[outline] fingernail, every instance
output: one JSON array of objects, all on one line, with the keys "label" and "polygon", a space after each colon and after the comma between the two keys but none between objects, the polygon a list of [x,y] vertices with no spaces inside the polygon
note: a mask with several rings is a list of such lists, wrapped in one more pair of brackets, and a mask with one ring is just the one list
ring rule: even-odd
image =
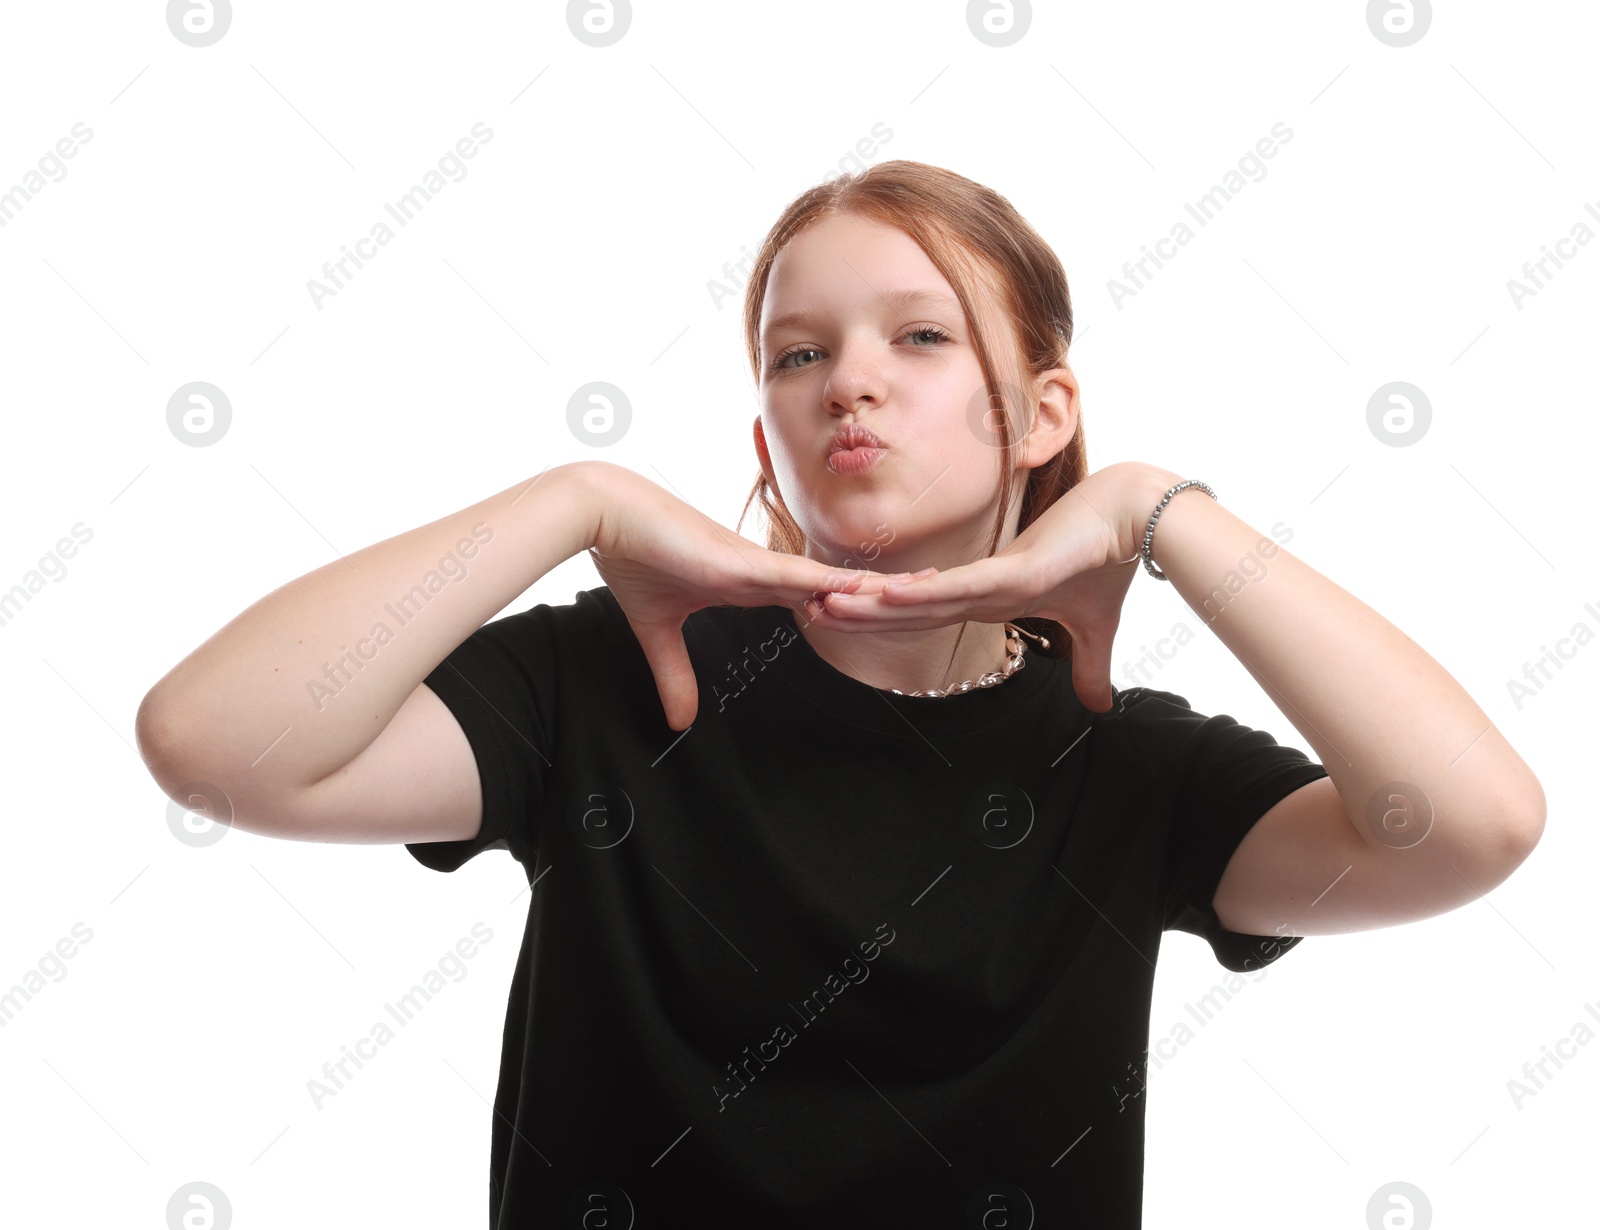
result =
[{"label": "fingernail", "polygon": [[928,567],[911,575],[916,578],[921,578],[931,576],[937,572],[937,568],[933,567]]},{"label": "fingernail", "polygon": [[884,578],[886,582],[899,582],[907,580],[911,578],[912,574],[908,572],[901,572]]}]

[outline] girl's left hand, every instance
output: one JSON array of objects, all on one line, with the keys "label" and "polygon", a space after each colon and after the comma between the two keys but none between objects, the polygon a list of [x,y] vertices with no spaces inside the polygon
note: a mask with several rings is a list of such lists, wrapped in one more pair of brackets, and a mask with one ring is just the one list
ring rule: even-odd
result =
[{"label": "girl's left hand", "polygon": [[1110,675],[1112,647],[1126,593],[1141,564],[1130,508],[1150,494],[1151,510],[1170,481],[1158,488],[1150,467],[1120,462],[1093,473],[1057,501],[997,554],[923,578],[896,582],[882,574],[868,573],[854,594],[827,593],[822,604],[807,600],[805,609],[821,626],[846,631],[896,631],[929,629],[968,621],[995,624],[1020,617],[1041,617],[1060,623],[1072,636],[1072,680],[1079,699],[1094,713],[1108,712],[1113,704]]}]

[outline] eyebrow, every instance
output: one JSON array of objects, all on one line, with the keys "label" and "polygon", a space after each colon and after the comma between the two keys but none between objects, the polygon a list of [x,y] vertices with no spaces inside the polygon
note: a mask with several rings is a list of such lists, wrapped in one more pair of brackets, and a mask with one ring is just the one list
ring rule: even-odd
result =
[{"label": "eyebrow", "polygon": [[[936,290],[915,288],[883,291],[878,292],[880,298],[892,309],[902,310],[916,306],[928,306],[954,312],[956,316],[963,316],[959,302],[950,296]],[[814,323],[819,314],[811,311],[797,310],[773,318],[764,328],[761,335],[763,339],[783,328]]]}]

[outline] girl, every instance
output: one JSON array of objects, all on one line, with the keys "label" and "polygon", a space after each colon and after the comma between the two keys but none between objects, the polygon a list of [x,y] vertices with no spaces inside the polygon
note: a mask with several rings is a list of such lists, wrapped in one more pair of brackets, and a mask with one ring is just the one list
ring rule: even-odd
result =
[{"label": "girl", "polygon": [[[1202,935],[1228,971],[1260,970],[1310,935],[1381,926],[1450,910],[1505,879],[1537,841],[1544,803],[1537,781],[1459,686],[1400,631],[1225,510],[1210,489],[1148,462],[1087,470],[1067,282],[1054,253],[1001,196],[955,173],[896,160],[813,188],[791,203],[765,240],[746,290],[745,334],[762,407],[752,429],[769,532],[765,550],[620,465],[573,462],[277,589],[200,646],[152,689],[140,711],[140,745],[165,791],[219,787],[237,827],[296,840],[403,843],[420,864],[446,873],[493,847],[521,861],[533,890],[502,1039],[489,1184],[490,1225],[785,1226],[1138,1226],[1143,1181],[1144,1071],[1154,965],[1164,929]],[[1109,657],[1123,599],[1140,567],[1171,584],[1262,683],[1331,767],[1168,691],[1112,686]],[[485,624],[552,567],[588,550],[604,585]]]}]

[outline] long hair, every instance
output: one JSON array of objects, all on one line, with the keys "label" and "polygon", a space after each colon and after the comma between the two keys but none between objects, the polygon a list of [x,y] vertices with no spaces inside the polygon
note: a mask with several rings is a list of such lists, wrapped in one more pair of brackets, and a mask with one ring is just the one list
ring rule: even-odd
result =
[{"label": "long hair", "polygon": [[[1064,364],[1072,336],[1072,310],[1065,272],[1053,251],[1002,195],[952,171],[910,160],[893,160],[813,186],[791,202],[764,239],[745,290],[744,327],[748,359],[759,390],[761,379],[759,324],[773,261],[786,244],[809,224],[834,215],[858,215],[896,227],[915,241],[955,291],[975,343],[989,403],[985,421],[997,430],[1002,464],[993,531],[984,557],[997,551],[1012,501],[1012,477],[1017,446],[1011,415],[1027,415],[1028,406],[1008,408],[992,359],[995,342],[980,331],[975,293],[980,286],[994,297],[1013,327],[1000,344],[1010,346],[1025,380]],[[1066,448],[1031,472],[1021,495],[1018,534],[1088,475],[1082,415]],[[768,518],[767,549],[803,555],[807,539],[783,502],[759,472],[739,518],[739,525],[757,500]],[[1039,617],[1018,617],[1011,621],[1051,640],[1046,657],[1070,659],[1072,638],[1058,622]]]}]

